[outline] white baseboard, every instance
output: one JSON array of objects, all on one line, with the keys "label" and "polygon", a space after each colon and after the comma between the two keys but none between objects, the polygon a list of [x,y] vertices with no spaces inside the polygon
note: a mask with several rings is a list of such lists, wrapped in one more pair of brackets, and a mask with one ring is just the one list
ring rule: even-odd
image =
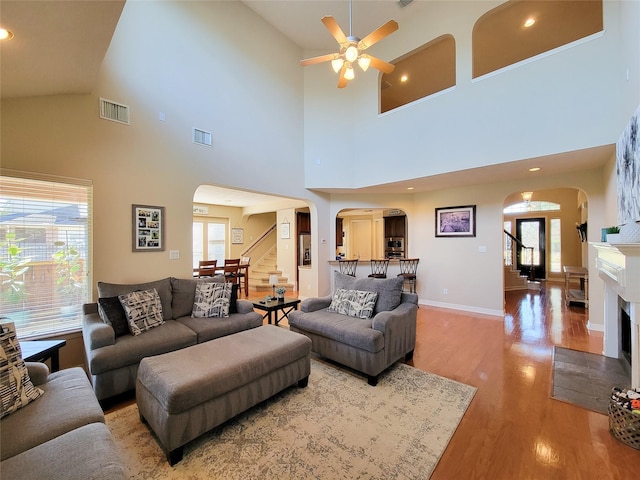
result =
[{"label": "white baseboard", "polygon": [[464,305],[444,303],[445,302],[425,301],[419,301],[419,305],[430,306],[473,313],[491,316],[499,317],[500,320],[503,320],[504,316],[504,312],[502,311],[491,309],[487,309],[476,307]]}]

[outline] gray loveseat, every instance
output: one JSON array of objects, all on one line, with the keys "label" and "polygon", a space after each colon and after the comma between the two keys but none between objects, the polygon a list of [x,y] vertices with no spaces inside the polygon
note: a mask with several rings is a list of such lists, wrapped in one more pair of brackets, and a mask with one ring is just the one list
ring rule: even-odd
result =
[{"label": "gray loveseat", "polygon": [[8,479],[78,479],[111,480],[126,479],[126,473],[110,431],[104,423],[104,415],[84,371],[76,367],[49,374],[48,368],[45,364],[26,362],[29,376],[34,385],[44,391],[43,395],[0,420],[1,450],[0,477]]},{"label": "gray loveseat", "polygon": [[377,298],[371,318],[359,318],[327,310],[332,303],[333,295],[317,298],[309,298],[301,302],[300,309],[289,314],[290,330],[307,335],[312,341],[312,351],[324,357],[354,369],[367,375],[369,384],[376,386],[379,374],[398,360],[411,358],[415,347],[417,310],[418,295],[413,293],[404,293],[402,289],[403,277],[386,279],[366,278],[358,278],[336,272],[334,284],[336,290],[357,290],[377,293]]},{"label": "gray loveseat", "polygon": [[[156,289],[160,298],[165,323],[136,336],[128,334],[117,335],[115,328],[104,322],[98,310],[98,303],[84,305],[83,336],[88,367],[96,396],[100,400],[135,389],[138,367],[142,358],[169,352],[201,343],[262,325],[262,316],[253,310],[252,302],[232,299],[229,317],[219,318],[191,318],[197,282],[225,281],[221,278],[179,279],[171,277],[153,282],[123,285],[98,282],[99,304],[106,308],[106,304],[101,302],[137,290]],[[103,307],[102,316],[106,315]]]}]

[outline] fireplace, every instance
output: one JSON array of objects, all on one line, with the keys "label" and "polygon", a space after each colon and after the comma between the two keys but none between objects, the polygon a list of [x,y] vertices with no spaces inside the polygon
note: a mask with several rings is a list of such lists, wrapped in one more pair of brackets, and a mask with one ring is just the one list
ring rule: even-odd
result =
[{"label": "fireplace", "polygon": [[627,310],[628,306],[628,302],[621,301],[621,306],[619,311],[620,331],[620,340],[619,344],[620,350],[620,358],[624,363],[630,369],[632,363],[631,330],[631,317]]},{"label": "fireplace", "polygon": [[604,303],[604,327],[603,354],[609,357],[627,359],[631,368],[631,387],[640,388],[640,244],[623,244],[593,243],[598,255],[596,265],[599,277],[603,279],[605,284]]}]

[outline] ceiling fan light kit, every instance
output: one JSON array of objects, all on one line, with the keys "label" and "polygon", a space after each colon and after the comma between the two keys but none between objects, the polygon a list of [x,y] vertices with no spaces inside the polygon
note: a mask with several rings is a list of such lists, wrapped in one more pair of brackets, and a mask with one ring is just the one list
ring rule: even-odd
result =
[{"label": "ceiling fan light kit", "polygon": [[343,88],[347,86],[349,80],[356,78],[352,63],[356,62],[365,73],[370,66],[384,73],[389,74],[394,70],[395,66],[378,58],[362,53],[368,48],[397,30],[399,25],[392,19],[362,39],[351,35],[351,14],[352,6],[350,0],[349,5],[350,29],[350,36],[346,36],[336,21],[332,16],[324,16],[321,21],[340,45],[340,52],[311,58],[301,61],[301,66],[306,66],[330,61],[334,72],[339,73],[338,88]]}]

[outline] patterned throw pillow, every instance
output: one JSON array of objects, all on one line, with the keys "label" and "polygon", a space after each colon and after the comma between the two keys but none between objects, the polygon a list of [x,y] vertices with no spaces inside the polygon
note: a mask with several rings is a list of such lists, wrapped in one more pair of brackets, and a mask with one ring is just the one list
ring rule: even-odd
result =
[{"label": "patterned throw pillow", "polygon": [[233,287],[232,283],[223,283],[218,282],[214,283],[199,283],[196,287],[195,298],[191,316],[194,318],[225,317],[229,317],[230,303]]},{"label": "patterned throw pillow", "polygon": [[16,411],[30,402],[40,397],[44,392],[40,389],[34,386],[28,374],[28,371],[22,358],[20,346],[16,336],[15,326],[14,323],[0,324],[0,389],[1,395],[0,418],[8,415]]},{"label": "patterned throw pillow", "polygon": [[354,290],[337,289],[332,299],[331,304],[328,309],[330,311],[354,317],[367,319],[372,316],[378,294],[374,292]]},{"label": "patterned throw pillow", "polygon": [[103,322],[109,325],[114,329],[115,337],[119,337],[125,335],[129,335],[130,331],[127,316],[118,297],[98,298],[98,306],[99,314]]},{"label": "patterned throw pillow", "polygon": [[126,294],[118,296],[127,317],[131,333],[136,336],[150,329],[164,324],[161,300],[155,288],[150,290],[136,291]]}]

